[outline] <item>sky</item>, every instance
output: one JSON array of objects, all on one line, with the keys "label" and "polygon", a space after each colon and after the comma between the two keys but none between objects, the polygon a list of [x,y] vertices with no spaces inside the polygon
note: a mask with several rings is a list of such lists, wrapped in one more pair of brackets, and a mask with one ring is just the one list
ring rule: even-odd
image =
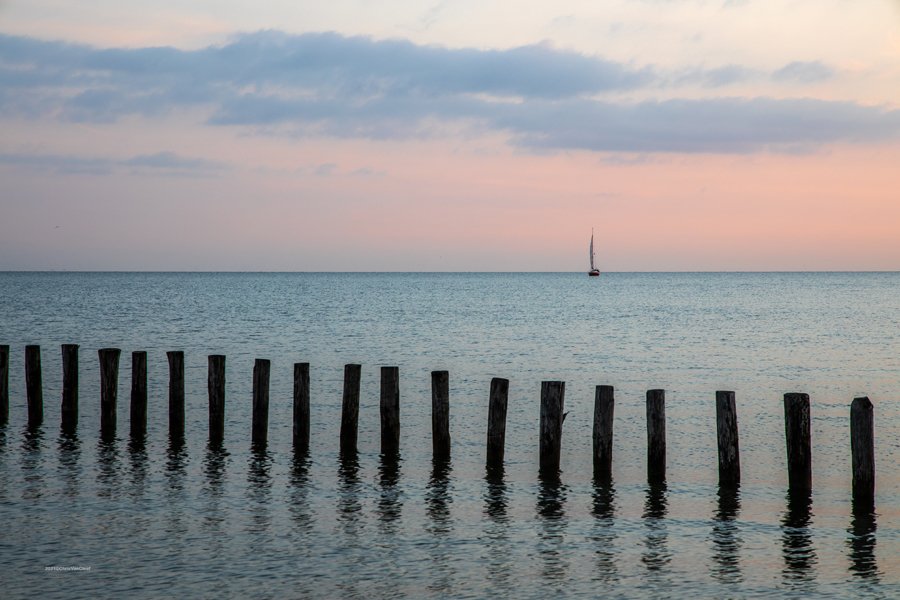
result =
[{"label": "sky", "polygon": [[371,1],[103,0],[0,0],[0,270],[375,271],[582,271],[588,268],[588,244],[593,231],[599,269],[608,271],[900,270],[900,0],[525,0]]}]

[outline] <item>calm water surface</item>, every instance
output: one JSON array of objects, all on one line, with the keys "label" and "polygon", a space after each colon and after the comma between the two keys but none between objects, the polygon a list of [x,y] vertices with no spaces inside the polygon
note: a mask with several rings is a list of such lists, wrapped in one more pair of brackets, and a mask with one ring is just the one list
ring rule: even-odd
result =
[{"label": "calm water surface", "polygon": [[[469,597],[544,598],[551,595],[629,597],[900,597],[900,273],[771,274],[605,274],[597,281],[580,274],[148,274],[0,273],[0,343],[10,345],[10,421],[0,432],[0,596],[6,598],[138,597]],[[854,509],[850,500],[849,403],[862,394],[875,402],[877,482],[876,511]],[[814,491],[809,498],[787,496],[782,395],[795,390],[811,394]],[[744,485],[737,492],[717,488],[714,393],[720,388],[737,391]],[[562,474],[557,482],[537,477],[540,381],[566,381]],[[595,384],[616,386],[613,482],[592,481],[590,434]],[[665,485],[646,485],[644,394],[649,388],[666,388],[669,473]],[[398,365],[401,373],[401,453],[397,461],[379,455],[379,371],[381,365]],[[484,472],[488,388],[494,376],[510,379],[506,464],[501,472]],[[100,441],[98,347],[121,347],[118,438]],[[452,461],[437,464],[431,459],[430,370],[450,370]],[[343,364],[363,364],[358,457],[341,457],[338,450]],[[312,441],[309,455],[295,455],[291,447],[292,363],[311,362]],[[227,354],[226,443],[219,449],[207,445],[207,358],[208,354]],[[149,387],[148,437],[142,444],[128,438],[130,351],[148,351]],[[59,432],[62,343],[80,343],[80,423],[74,435]],[[253,359],[272,360],[269,445],[252,450],[249,437]],[[166,350],[184,350],[186,362],[186,435],[183,442],[168,439]],[[38,431],[25,430],[24,345],[42,345],[45,423]],[[89,571],[45,571],[47,566],[90,567]]]}]

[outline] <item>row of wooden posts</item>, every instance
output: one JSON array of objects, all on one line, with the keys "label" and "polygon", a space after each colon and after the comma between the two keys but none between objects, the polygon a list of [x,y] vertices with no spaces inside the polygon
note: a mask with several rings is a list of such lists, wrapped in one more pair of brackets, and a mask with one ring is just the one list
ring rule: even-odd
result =
[{"label": "row of wooden posts", "polygon": [[[784,394],[785,427],[789,486],[792,492],[810,492],[812,484],[809,395],[801,393]],[[855,500],[873,502],[875,486],[873,405],[867,397],[855,398],[851,405],[852,492]],[[540,420],[540,473],[558,474],[560,462],[565,382],[543,381],[541,391]],[[735,486],[740,483],[739,443],[735,395],[732,391],[716,391],[719,485]],[[647,472],[650,483],[665,481],[666,461],[665,391],[661,389],[648,390],[646,397],[647,435]],[[596,477],[611,476],[614,402],[614,387],[600,384],[596,386],[593,431],[593,462]],[[399,367],[381,367],[380,398],[381,452],[392,455],[400,451]],[[486,457],[487,467],[502,465],[504,458],[508,380],[494,377],[490,384]],[[115,436],[120,349],[99,349],[100,377],[101,436]],[[432,424],[434,457],[444,459],[450,456],[449,409],[449,372],[432,371]],[[344,369],[340,451],[356,453],[361,370],[360,364],[347,364]],[[225,355],[208,356],[209,436],[211,443],[221,443],[224,437],[225,391]],[[295,363],[294,368],[293,413],[293,442],[296,449],[306,453],[309,446],[309,363]],[[61,421],[62,430],[73,431],[78,425],[78,345],[66,344],[62,346],[63,375]],[[141,439],[146,435],[147,409],[147,352],[133,351],[130,415],[131,437]],[[270,360],[256,359],[253,372],[252,442],[261,446],[267,442]],[[171,350],[167,355],[169,367],[169,434],[177,438],[183,437],[185,412],[184,373],[184,352]],[[43,421],[43,409],[40,346],[30,345],[25,348],[25,369],[29,427],[39,427]],[[9,345],[0,345],[0,426],[8,422]]]}]

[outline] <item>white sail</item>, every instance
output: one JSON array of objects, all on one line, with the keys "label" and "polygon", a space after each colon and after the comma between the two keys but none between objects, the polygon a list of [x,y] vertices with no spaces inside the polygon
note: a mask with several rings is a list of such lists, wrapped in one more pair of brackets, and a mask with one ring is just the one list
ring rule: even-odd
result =
[{"label": "white sail", "polygon": [[594,261],[593,234],[593,231],[592,233],[589,250],[590,264],[590,268],[592,271],[595,270]]}]

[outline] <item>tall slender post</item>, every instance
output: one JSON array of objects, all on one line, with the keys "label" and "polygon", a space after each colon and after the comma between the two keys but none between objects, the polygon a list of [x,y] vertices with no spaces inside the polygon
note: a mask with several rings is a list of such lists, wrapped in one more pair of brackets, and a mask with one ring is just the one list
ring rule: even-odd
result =
[{"label": "tall slender post", "polygon": [[647,391],[646,398],[646,410],[648,441],[647,456],[647,464],[648,482],[653,483],[665,482],[666,477],[666,430],[665,407],[665,391],[661,389],[656,389]]},{"label": "tall slender post", "polygon": [[559,381],[543,381],[541,387],[540,426],[539,446],[540,450],[540,471],[543,476],[558,476],[561,456],[561,446],[562,428],[564,416],[564,396],[565,382]]},{"label": "tall slender post", "polygon": [[381,450],[383,454],[395,454],[399,451],[400,429],[399,398],[399,367],[383,366],[381,370],[380,414],[381,418]]},{"label": "tall slender post", "polygon": [[784,399],[786,443],[788,467],[789,489],[793,492],[807,493],[811,491],[812,478],[811,459],[810,420],[810,406],[809,395],[804,393],[786,393]]},{"label": "tall slender post", "polygon": [[9,407],[8,377],[9,371],[9,345],[0,345],[0,426],[6,425],[8,421]]},{"label": "tall slender post", "polygon": [[169,367],[169,432],[170,438],[177,439],[183,438],[184,434],[185,406],[184,370],[184,351],[168,351],[167,356]]},{"label": "tall slender post", "polygon": [[115,436],[117,415],[116,411],[118,380],[118,368],[121,349],[115,348],[105,348],[98,351],[100,367],[101,389],[101,436],[107,438]]},{"label": "tall slender post", "polygon": [[342,416],[340,436],[341,451],[347,453],[355,453],[357,449],[358,420],[360,387],[361,365],[357,364],[346,364],[344,371],[344,377],[342,407]]},{"label": "tall slender post", "polygon": [[734,391],[716,391],[716,398],[717,434],[718,452],[719,482],[720,486],[734,486],[739,484],[741,476],[740,472],[739,443],[735,395]]},{"label": "tall slender post", "polygon": [[493,378],[491,382],[490,391],[488,417],[487,448],[486,462],[488,467],[502,466],[504,460],[506,420],[509,380],[501,378]]},{"label": "tall slender post", "polygon": [[307,452],[309,448],[310,434],[310,382],[309,363],[294,363],[293,422],[293,442],[295,451],[302,452]]},{"label": "tall slender post", "polygon": [[852,494],[854,503],[874,508],[875,482],[874,425],[873,403],[866,397],[859,397],[854,399],[851,405],[851,420],[850,425],[851,433],[852,471]]},{"label": "tall slender post", "polygon": [[254,446],[264,446],[267,442],[268,410],[269,406],[269,387],[270,361],[266,359],[256,359],[253,372],[253,393],[252,442]]},{"label": "tall slender post", "polygon": [[212,445],[221,444],[224,439],[225,407],[226,357],[222,355],[208,355],[208,364],[209,440]]},{"label": "tall slender post", "polygon": [[78,420],[78,352],[79,346],[75,344],[65,344],[61,346],[63,377],[61,411],[61,426],[64,431],[71,432],[76,429]]},{"label": "tall slender post", "polygon": [[612,453],[614,402],[614,387],[607,385],[598,385],[595,389],[594,418],[593,427],[593,460],[595,476],[604,479],[610,479],[612,471]]},{"label": "tall slender post", "polygon": [[445,371],[431,371],[432,387],[432,423],[433,445],[433,458],[438,459],[446,459],[450,457],[451,443],[449,428],[449,372]]},{"label": "tall slender post", "polygon": [[40,345],[27,345],[25,351],[25,364],[26,386],[28,409],[28,428],[34,428],[39,427],[43,421],[42,377]]},{"label": "tall slender post", "polygon": [[146,436],[147,413],[147,351],[132,351],[132,378],[130,410],[130,435],[133,440],[141,440]]}]

